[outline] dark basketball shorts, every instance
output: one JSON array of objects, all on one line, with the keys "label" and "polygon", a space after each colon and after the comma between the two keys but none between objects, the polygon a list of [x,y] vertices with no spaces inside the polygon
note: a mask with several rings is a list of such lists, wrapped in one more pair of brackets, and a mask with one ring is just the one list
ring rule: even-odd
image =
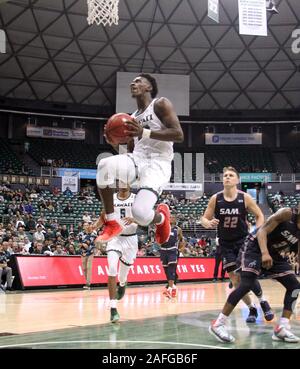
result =
[{"label": "dark basketball shorts", "polygon": [[237,271],[242,272],[250,272],[256,274],[258,277],[261,273],[270,278],[279,278],[289,274],[294,274],[291,266],[286,259],[285,259],[275,251],[273,252],[275,253],[269,252],[273,260],[273,264],[271,268],[267,270],[262,267],[262,261],[260,249],[258,243],[256,239],[248,239],[245,243],[244,247],[241,250],[237,262]]},{"label": "dark basketball shorts", "polygon": [[178,260],[178,250],[175,246],[175,248],[167,249],[161,248],[160,251],[160,259],[162,263],[163,266],[166,267],[170,264],[176,264]]},{"label": "dark basketball shorts", "polygon": [[223,269],[225,269],[228,273],[233,271],[237,268],[236,264],[239,253],[240,250],[244,243],[244,237],[243,239],[232,241],[219,240],[220,245],[223,264]]}]

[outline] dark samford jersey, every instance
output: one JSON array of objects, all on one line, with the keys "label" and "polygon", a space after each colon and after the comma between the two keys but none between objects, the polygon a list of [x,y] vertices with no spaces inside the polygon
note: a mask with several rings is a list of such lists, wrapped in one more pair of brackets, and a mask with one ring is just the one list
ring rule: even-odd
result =
[{"label": "dark samford jersey", "polygon": [[169,239],[167,242],[161,245],[161,248],[171,249],[172,248],[178,248],[179,239],[178,236],[178,226],[173,226],[171,229],[171,231]]},{"label": "dark samford jersey", "polygon": [[248,235],[247,214],[245,203],[244,193],[238,190],[238,194],[235,200],[231,201],[226,201],[224,197],[224,191],[217,193],[216,199],[215,214],[215,218],[219,220],[218,231],[218,236],[220,240],[229,241],[235,241],[243,238]]},{"label": "dark samford jersey", "polygon": [[[279,253],[284,250],[287,251],[294,251],[296,254],[298,251],[298,242],[300,238],[300,234],[299,230],[297,226],[297,216],[298,212],[297,209],[292,209],[292,213],[293,212],[291,221],[280,223],[271,233],[267,235],[267,246],[270,254]],[[258,245],[256,237],[256,231],[254,237]]]}]

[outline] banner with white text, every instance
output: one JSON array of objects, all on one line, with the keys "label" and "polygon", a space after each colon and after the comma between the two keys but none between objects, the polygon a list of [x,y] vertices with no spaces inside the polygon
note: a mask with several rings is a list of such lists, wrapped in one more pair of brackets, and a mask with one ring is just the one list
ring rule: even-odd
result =
[{"label": "banner with white text", "polygon": [[[16,256],[18,270],[23,288],[29,287],[82,285],[86,283],[84,275],[80,256]],[[131,266],[128,277],[128,282],[162,282],[166,280],[164,270],[158,257],[138,257],[133,266]],[[215,262],[215,258],[199,258],[193,257],[189,258],[181,257],[177,267],[177,271],[180,280],[191,280],[212,279]],[[91,284],[106,284],[108,279],[108,266],[106,257],[95,257],[93,261]]]}]

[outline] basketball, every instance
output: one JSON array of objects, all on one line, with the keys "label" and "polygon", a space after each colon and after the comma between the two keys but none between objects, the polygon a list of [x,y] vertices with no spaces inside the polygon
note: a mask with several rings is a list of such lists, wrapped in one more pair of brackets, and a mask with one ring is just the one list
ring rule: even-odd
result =
[{"label": "basketball", "polygon": [[117,113],[110,117],[108,121],[107,121],[105,133],[109,141],[114,144],[126,144],[131,137],[125,135],[124,131],[126,128],[125,124],[126,120],[132,120],[131,116],[125,113]]}]

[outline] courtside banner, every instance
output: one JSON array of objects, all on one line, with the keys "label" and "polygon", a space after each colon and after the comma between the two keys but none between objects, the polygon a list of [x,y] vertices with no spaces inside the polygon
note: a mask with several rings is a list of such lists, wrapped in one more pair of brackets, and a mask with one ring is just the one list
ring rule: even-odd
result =
[{"label": "courtside banner", "polygon": [[216,134],[206,133],[205,136],[205,144],[208,145],[252,145],[250,144],[257,145],[261,145],[262,143],[262,134],[260,133],[246,134]]},{"label": "courtside banner", "polygon": [[[67,286],[85,284],[86,282],[83,273],[82,265],[80,256],[16,256],[17,263],[23,287]],[[158,257],[143,257],[137,258],[129,273],[128,282],[144,282],[165,281],[166,279],[163,268]],[[179,259],[179,263],[177,270],[180,280],[192,280],[209,279],[213,278],[213,272],[215,259],[211,258],[185,258],[183,257]],[[95,257],[93,261],[92,284],[106,284],[108,278],[107,274],[108,270],[106,257]]]},{"label": "courtside banner", "polygon": [[26,127],[26,135],[29,137],[51,138],[58,139],[79,140],[85,140],[85,130],[83,129],[74,129],[62,128],[44,127],[40,127],[28,125]]}]

